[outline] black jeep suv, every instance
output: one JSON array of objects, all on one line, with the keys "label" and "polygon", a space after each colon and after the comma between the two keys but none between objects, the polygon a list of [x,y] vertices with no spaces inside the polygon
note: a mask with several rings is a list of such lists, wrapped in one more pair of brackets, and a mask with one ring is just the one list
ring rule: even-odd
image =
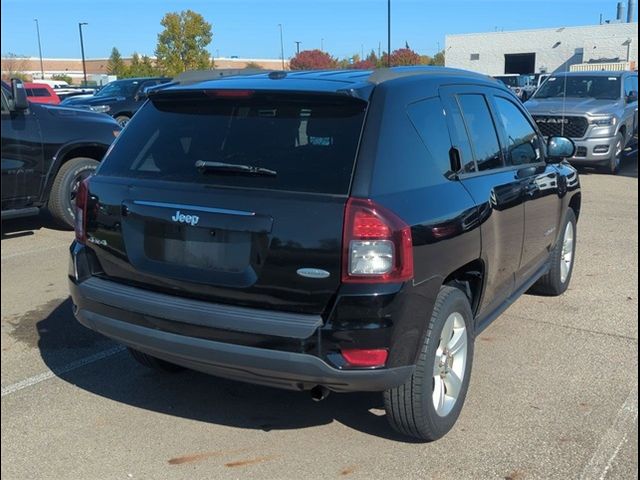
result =
[{"label": "black jeep suv", "polygon": [[155,91],[119,137],[94,177],[83,183],[78,199],[76,241],[72,244],[69,276],[75,314],[82,324],[127,345],[138,362],[167,371],[181,366],[233,379],[296,390],[309,390],[317,400],[331,391],[382,391],[390,424],[404,434],[428,440],[440,438],[452,427],[460,413],[469,382],[475,336],[528,289],[552,296],[565,292],[571,278],[581,197],[577,172],[562,159],[573,154],[573,142],[560,136],[544,139],[518,99],[504,85],[484,76],[444,68],[398,68],[380,71],[276,72],[176,85]]},{"label": "black jeep suv", "polygon": [[41,208],[47,208],[58,223],[73,228],[75,212],[74,197],[81,182],[94,171],[121,128],[113,119],[104,115],[84,110],[66,108],[55,105],[28,103],[24,85],[18,80],[13,80],[11,86],[2,82],[1,101],[2,205],[2,220],[33,215],[37,215]]}]

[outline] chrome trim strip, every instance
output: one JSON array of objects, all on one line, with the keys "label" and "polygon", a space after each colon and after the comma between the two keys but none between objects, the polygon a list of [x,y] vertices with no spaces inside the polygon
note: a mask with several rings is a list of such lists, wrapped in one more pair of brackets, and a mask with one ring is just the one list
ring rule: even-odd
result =
[{"label": "chrome trim strip", "polygon": [[134,200],[134,204],[146,206],[188,210],[221,214],[243,216],[256,216],[255,212],[242,211],[236,210],[218,208],[178,204],[169,203]]}]

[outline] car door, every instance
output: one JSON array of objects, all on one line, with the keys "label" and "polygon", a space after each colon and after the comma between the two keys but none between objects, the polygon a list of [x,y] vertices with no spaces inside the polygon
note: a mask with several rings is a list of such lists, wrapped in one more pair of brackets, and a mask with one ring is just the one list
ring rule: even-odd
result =
[{"label": "car door", "polygon": [[507,165],[513,168],[516,176],[522,183],[524,199],[524,238],[521,259],[516,279],[516,289],[524,283],[545,264],[557,236],[561,214],[561,203],[559,194],[563,186],[561,177],[555,167],[545,162],[543,140],[537,131],[532,120],[517,101],[506,94],[494,93],[491,98],[497,121],[498,130],[504,150],[504,155]]},{"label": "car door", "polygon": [[477,204],[482,222],[481,226],[482,244],[482,259],[485,265],[484,290],[480,308],[480,316],[487,316],[504,302],[513,292],[516,272],[520,265],[524,231],[524,212],[522,182],[511,168],[506,166],[498,136],[486,88],[478,86],[450,86],[441,88],[441,96],[445,105],[453,145],[452,154],[458,157],[460,168],[458,178]]},{"label": "car door", "polygon": [[33,111],[35,107],[22,111],[10,112],[8,92],[2,88],[1,132],[1,174],[2,196],[2,209],[17,208],[31,205],[39,198],[43,169],[43,148],[40,127],[36,116]]}]

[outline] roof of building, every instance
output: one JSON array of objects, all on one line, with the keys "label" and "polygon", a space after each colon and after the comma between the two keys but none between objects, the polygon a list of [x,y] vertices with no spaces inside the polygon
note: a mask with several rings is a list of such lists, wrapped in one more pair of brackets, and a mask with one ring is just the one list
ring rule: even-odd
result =
[{"label": "roof of building", "polygon": [[626,73],[628,74],[635,73],[628,70],[605,71],[607,70],[584,70],[586,71],[563,72],[558,72],[551,75],[555,76],[579,77],[582,76],[600,76],[617,77],[621,76]]}]

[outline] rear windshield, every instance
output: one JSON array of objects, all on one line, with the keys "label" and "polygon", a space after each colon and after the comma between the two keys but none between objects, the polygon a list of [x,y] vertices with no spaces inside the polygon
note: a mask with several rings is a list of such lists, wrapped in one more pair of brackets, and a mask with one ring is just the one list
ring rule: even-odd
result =
[{"label": "rear windshield", "polygon": [[49,92],[49,91],[44,88],[39,88],[35,87],[37,88],[27,88],[25,89],[28,97],[49,97],[51,96]]},{"label": "rear windshield", "polygon": [[[211,98],[203,94],[186,98],[158,98],[145,104],[122,133],[99,171],[105,175],[202,183],[223,186],[338,194],[348,193],[358,144],[366,110],[366,102],[352,98],[324,95],[282,95],[261,93],[242,98]],[[217,169],[201,168],[203,162],[210,164],[224,164],[268,171],[268,175]]]},{"label": "rear windshield", "polygon": [[523,78],[522,77],[514,76],[497,76],[499,77],[494,77],[499,80],[509,87],[513,87],[524,86],[525,82]]}]

